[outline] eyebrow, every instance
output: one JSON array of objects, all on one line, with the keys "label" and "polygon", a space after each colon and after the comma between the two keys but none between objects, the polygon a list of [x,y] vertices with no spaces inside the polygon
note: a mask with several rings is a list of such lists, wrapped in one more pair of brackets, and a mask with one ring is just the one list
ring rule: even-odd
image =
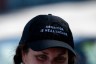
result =
[{"label": "eyebrow", "polygon": [[[63,55],[68,51],[64,50],[62,51],[60,51],[62,52],[58,54],[58,56]],[[48,55],[48,53],[44,51],[41,52],[45,54]]]},{"label": "eyebrow", "polygon": [[62,52],[58,54],[58,56],[66,54],[67,51],[62,51]]},{"label": "eyebrow", "polygon": [[41,52],[45,54],[48,55],[48,53],[43,51]]}]

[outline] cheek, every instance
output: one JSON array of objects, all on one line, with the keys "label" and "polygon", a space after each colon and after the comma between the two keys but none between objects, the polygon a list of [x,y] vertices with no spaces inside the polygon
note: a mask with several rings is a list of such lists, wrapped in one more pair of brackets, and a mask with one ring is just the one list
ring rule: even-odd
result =
[{"label": "cheek", "polygon": [[65,64],[68,64],[68,54],[66,58]]},{"label": "cheek", "polygon": [[43,63],[37,60],[36,57],[32,56],[26,55],[25,59],[24,64],[43,64]]},{"label": "cheek", "polygon": [[68,64],[69,57],[67,52],[65,56],[66,58],[65,64]]},{"label": "cheek", "polygon": [[68,57],[65,62],[65,64],[68,64]]}]

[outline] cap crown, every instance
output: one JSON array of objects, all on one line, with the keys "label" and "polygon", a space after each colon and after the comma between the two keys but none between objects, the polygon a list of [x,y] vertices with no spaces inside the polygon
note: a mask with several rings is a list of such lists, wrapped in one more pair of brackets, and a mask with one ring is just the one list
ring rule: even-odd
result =
[{"label": "cap crown", "polygon": [[20,44],[25,43],[31,42],[37,40],[49,40],[47,39],[53,40],[57,40],[62,41],[68,43],[73,49],[74,47],[73,39],[71,31],[67,22],[61,18],[57,16],[54,16],[50,14],[48,15],[39,15],[30,20],[26,25],[23,32],[20,42]]}]

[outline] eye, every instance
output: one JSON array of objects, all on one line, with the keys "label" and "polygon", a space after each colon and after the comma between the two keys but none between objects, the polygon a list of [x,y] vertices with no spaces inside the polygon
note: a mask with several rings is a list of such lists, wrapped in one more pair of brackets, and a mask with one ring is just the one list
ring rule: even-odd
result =
[{"label": "eye", "polygon": [[36,58],[38,60],[42,61],[46,61],[48,59],[47,55],[43,54],[39,54],[41,55],[37,55]]},{"label": "eye", "polygon": [[55,60],[56,63],[64,63],[66,60],[67,59],[63,56],[58,56],[60,57],[56,57]]}]

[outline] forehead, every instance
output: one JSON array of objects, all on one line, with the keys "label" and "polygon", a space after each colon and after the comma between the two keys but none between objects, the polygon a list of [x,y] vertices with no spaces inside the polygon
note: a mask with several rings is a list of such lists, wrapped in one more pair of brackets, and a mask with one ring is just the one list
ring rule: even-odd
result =
[{"label": "forehead", "polygon": [[51,52],[56,53],[54,52],[58,53],[56,52],[64,54],[67,52],[68,52],[68,50],[64,48],[49,48],[41,51],[44,52]]},{"label": "forehead", "polygon": [[29,53],[30,52],[33,54],[43,54],[41,53],[46,54],[54,54],[59,55],[68,54],[68,50],[64,48],[50,48],[40,51],[35,51],[31,49],[29,49]]},{"label": "forehead", "polygon": [[59,47],[55,48],[49,48],[41,51],[66,51],[68,50],[64,48],[60,48]]}]

